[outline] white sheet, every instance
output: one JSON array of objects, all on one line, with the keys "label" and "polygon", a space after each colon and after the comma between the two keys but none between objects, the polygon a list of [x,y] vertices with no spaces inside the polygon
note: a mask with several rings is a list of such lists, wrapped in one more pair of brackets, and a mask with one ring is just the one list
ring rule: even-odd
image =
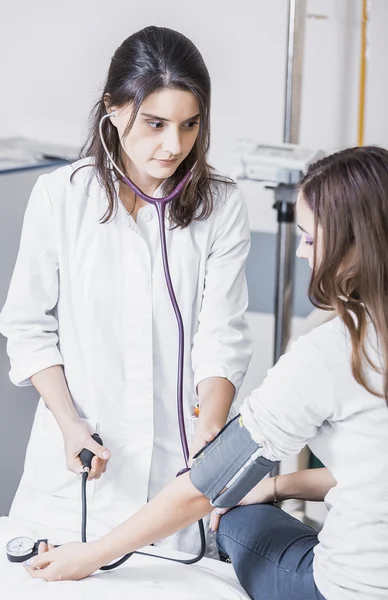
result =
[{"label": "white sheet", "polygon": [[[41,580],[32,579],[20,564],[9,563],[5,553],[5,545],[11,538],[23,535],[35,539],[48,537],[52,543],[62,543],[76,539],[75,536],[59,530],[44,530],[24,521],[1,517],[0,523],[0,600],[66,600],[90,600],[120,600],[127,598],[142,600],[245,600],[249,598],[237,581],[231,565],[205,558],[196,565],[187,566],[158,559],[134,555],[122,566],[110,572],[99,572],[87,579],[77,582],[62,582],[48,583]],[[182,554],[175,553],[176,557],[186,557]],[[157,552],[163,553],[162,549],[158,547]]]}]

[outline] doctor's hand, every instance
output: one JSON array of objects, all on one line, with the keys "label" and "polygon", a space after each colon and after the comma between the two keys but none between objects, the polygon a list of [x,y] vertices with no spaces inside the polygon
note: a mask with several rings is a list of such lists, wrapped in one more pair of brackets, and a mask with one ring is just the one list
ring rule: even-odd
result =
[{"label": "doctor's hand", "polygon": [[93,542],[89,543],[84,543],[74,542],[55,548],[50,543],[48,546],[42,541],[39,546],[38,555],[30,559],[24,563],[24,567],[33,578],[39,578],[48,581],[79,580],[87,577],[101,567],[102,563],[99,555]]},{"label": "doctor's hand", "polygon": [[219,432],[222,426],[214,425],[214,426],[207,424],[206,425],[201,423],[199,418],[196,426],[194,435],[190,447],[189,465],[190,467],[193,461],[193,456],[207,444],[213,440]]},{"label": "doctor's hand", "polygon": [[87,480],[99,479],[102,473],[106,471],[107,464],[111,455],[110,451],[96,442],[91,436],[93,433],[85,422],[81,420],[72,421],[62,428],[62,433],[65,447],[66,463],[69,470],[77,474],[81,473],[83,468],[79,455],[81,451],[85,448],[93,452],[95,455],[92,460],[90,473]]},{"label": "doctor's hand", "polygon": [[[273,478],[266,477],[262,480],[239,502],[237,506],[244,506],[252,504],[259,504],[272,503],[274,499],[273,486]],[[222,515],[226,514],[231,509],[227,508],[217,508],[211,513],[210,524],[210,529],[214,532],[218,530],[220,520]]]}]

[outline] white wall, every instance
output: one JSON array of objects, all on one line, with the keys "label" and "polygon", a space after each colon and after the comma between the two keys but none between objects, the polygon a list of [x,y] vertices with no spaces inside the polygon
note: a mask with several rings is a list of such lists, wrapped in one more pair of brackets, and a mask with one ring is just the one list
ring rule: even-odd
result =
[{"label": "white wall", "polygon": [[[359,99],[360,53],[362,1],[358,0],[307,0],[307,10],[301,132],[300,142],[304,145],[332,149],[357,143],[357,134]],[[386,64],[388,53],[388,0],[372,0],[368,26],[366,94],[364,144],[388,145],[388,120],[387,116],[388,94],[388,81],[386,75]]]},{"label": "white wall", "polygon": [[387,114],[388,100],[388,84],[387,73],[388,43],[387,29],[388,27],[388,2],[385,0],[373,0],[371,3],[372,7],[370,29],[370,37],[368,45],[368,53],[369,55],[367,77],[366,122],[365,143],[378,144],[384,146],[388,146],[388,118]]},{"label": "white wall", "polygon": [[[78,145],[84,137],[88,114],[103,81],[113,52],[128,35],[149,24],[163,25],[180,30],[191,38],[202,52],[212,77],[213,87],[213,129],[212,160],[218,163],[226,146],[230,146],[238,135],[256,135],[264,141],[278,142],[282,140],[286,39],[288,0],[225,0],[220,4],[214,0],[199,0],[189,3],[181,0],[149,1],[143,4],[134,0],[69,0],[62,2],[47,0],[15,0],[0,7],[0,136],[21,135],[44,140]],[[301,144],[330,148],[356,143],[357,121],[361,0],[307,0],[306,34],[301,127]],[[386,143],[388,135],[388,121],[385,116],[388,97],[388,84],[385,77],[385,58],[387,54],[386,27],[388,20],[388,1],[372,0],[370,58],[368,66],[365,142]]]},{"label": "white wall", "polygon": [[356,143],[357,137],[357,120],[358,100],[361,5],[361,0],[308,0],[305,38],[304,69],[300,142],[308,147],[331,149]]},{"label": "white wall", "polygon": [[88,114],[106,74],[111,56],[125,38],[142,27],[152,24],[178,29],[193,40],[203,54],[212,78],[213,88],[213,154],[220,155],[226,143],[230,143],[241,131],[257,133],[268,139],[280,140],[282,123],[287,7],[286,0],[260,0],[222,1],[222,15],[217,1],[201,0],[192,3],[173,0],[140,2],[132,0],[68,0],[64,2],[16,0],[8,3],[0,20],[0,68],[3,92],[0,99],[0,136],[17,134],[61,143],[78,144],[83,138]]}]

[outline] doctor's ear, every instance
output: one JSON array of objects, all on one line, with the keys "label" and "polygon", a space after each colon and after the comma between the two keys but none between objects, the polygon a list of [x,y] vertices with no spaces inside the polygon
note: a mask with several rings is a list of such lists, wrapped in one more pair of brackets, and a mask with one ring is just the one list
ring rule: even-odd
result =
[{"label": "doctor's ear", "polygon": [[109,96],[105,96],[104,101],[105,108],[107,112],[107,113],[111,114],[111,116],[110,120],[113,125],[116,126],[115,118],[117,115],[117,111],[116,106],[111,105]]},{"label": "doctor's ear", "polygon": [[109,107],[107,110],[107,114],[110,114],[111,116],[109,119],[109,120],[113,126],[117,128],[117,120],[116,115],[117,117],[117,112],[115,107]]}]

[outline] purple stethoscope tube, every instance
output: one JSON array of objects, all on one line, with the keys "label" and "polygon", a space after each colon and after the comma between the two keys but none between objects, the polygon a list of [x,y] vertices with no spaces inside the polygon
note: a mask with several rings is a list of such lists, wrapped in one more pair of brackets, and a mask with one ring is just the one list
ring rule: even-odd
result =
[{"label": "purple stethoscope tube", "polygon": [[103,116],[100,121],[99,126],[99,130],[100,138],[108,159],[121,176],[123,180],[133,191],[137,196],[146,202],[155,206],[158,216],[160,236],[162,259],[166,283],[171,303],[177,319],[179,340],[178,351],[177,390],[177,407],[179,428],[182,450],[186,467],[184,471],[188,469],[189,452],[184,418],[183,403],[183,378],[184,356],[184,334],[183,321],[172,283],[169,266],[165,230],[165,211],[167,204],[179,196],[187,183],[191,179],[194,165],[172,192],[167,196],[159,198],[155,198],[144,193],[127,177],[117,165],[111,156],[105,142],[102,129],[102,125],[105,119],[115,116],[114,111]]}]

